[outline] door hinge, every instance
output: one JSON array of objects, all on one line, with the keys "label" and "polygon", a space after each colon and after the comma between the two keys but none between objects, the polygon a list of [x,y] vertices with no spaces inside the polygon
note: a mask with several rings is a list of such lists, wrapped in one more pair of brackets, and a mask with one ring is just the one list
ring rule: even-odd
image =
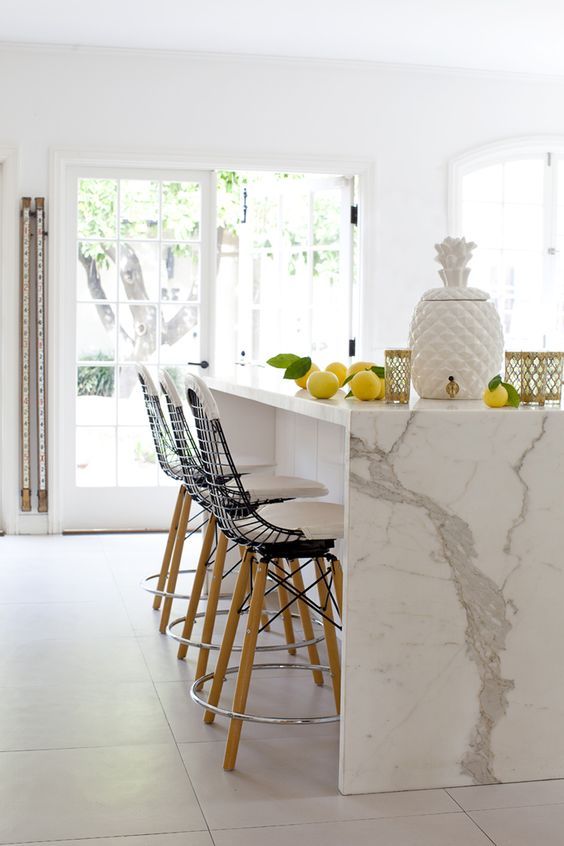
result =
[{"label": "door hinge", "polygon": [[356,339],[349,339],[349,343],[348,341],[349,346],[348,353],[349,357],[352,357],[356,355]]},{"label": "door hinge", "polygon": [[351,205],[351,210],[350,221],[352,225],[358,225],[358,205]]},{"label": "door hinge", "polygon": [[550,167],[551,167],[552,163],[552,154],[553,153],[549,152],[547,154],[547,166]]}]

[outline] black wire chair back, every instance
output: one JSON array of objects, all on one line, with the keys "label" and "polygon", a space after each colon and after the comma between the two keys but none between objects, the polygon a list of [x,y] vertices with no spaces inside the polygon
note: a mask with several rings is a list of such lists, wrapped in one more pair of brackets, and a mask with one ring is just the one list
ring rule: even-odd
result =
[{"label": "black wire chair back", "polygon": [[161,370],[159,376],[161,389],[165,398],[177,455],[182,467],[184,483],[192,497],[210,511],[210,501],[206,477],[200,458],[200,452],[195,439],[185,415],[182,401],[172,377],[167,371]]},{"label": "black wire chair back", "polygon": [[141,364],[137,364],[137,372],[142,391],[154,445],[160,467],[170,478],[180,482],[184,482],[184,471],[181,460],[177,452],[174,438],[164,416],[157,389],[147,368]]},{"label": "black wire chair back", "polygon": [[222,531],[230,538],[238,543],[260,549],[264,549],[281,544],[298,544],[304,540],[303,533],[299,529],[277,527],[261,516],[260,507],[252,501],[242,482],[232,457],[221,423],[217,406],[206,384],[198,377],[190,374],[186,378],[187,399],[193,414],[202,468],[205,475],[212,510]]}]

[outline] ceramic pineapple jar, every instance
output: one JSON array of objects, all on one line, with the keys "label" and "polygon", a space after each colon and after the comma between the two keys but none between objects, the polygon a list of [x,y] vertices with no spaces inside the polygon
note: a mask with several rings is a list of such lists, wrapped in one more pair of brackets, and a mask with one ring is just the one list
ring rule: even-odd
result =
[{"label": "ceramic pineapple jar", "polygon": [[435,260],[443,266],[439,273],[445,287],[426,290],[415,309],[410,326],[410,346],[412,350],[412,383],[421,398],[448,399],[449,378],[453,377],[460,388],[456,399],[479,399],[489,380],[501,371],[504,343],[502,326],[495,306],[486,291],[466,286],[470,270],[467,265],[476,246],[473,242],[448,237],[441,244],[435,245],[437,252]]}]

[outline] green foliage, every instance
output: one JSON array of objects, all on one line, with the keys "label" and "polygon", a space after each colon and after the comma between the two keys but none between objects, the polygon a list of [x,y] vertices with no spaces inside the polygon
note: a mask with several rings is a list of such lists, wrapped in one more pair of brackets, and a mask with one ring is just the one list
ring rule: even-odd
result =
[{"label": "green foliage", "polygon": [[287,368],[284,374],[284,379],[299,379],[307,373],[311,367],[312,362],[310,357],[302,357],[291,363]]},{"label": "green foliage", "polygon": [[275,356],[268,359],[266,363],[272,367],[285,369],[289,367],[291,364],[300,359],[297,355],[290,353],[285,354],[279,354]]},{"label": "green foliage", "polygon": [[[106,397],[113,396],[114,392],[115,378],[115,368],[112,366],[79,366],[77,374],[77,396],[102,396]],[[102,353],[99,353],[91,357],[95,360],[106,361],[109,357]]]}]

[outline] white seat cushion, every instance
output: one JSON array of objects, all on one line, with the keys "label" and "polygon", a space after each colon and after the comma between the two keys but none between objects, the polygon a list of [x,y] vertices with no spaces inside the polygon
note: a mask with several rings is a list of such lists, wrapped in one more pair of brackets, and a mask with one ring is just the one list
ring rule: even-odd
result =
[{"label": "white seat cushion", "polygon": [[[276,504],[267,505],[260,509],[260,516],[275,526],[288,530],[299,530],[307,539],[316,540],[344,538],[344,507],[339,504],[324,502],[287,502]],[[270,540],[268,542],[276,542],[276,539]]]},{"label": "white seat cushion", "polygon": [[248,474],[258,471],[267,470],[272,473],[275,469],[274,463],[269,463],[258,459],[249,455],[235,455],[233,459],[238,472]]},{"label": "white seat cushion", "polygon": [[[286,499],[295,498],[309,498],[322,497],[328,495],[328,490],[323,484],[316,481],[297,477],[252,473],[240,477],[242,485],[248,493],[252,500],[257,501],[282,498]],[[232,481],[227,483],[227,487],[236,488],[236,482]]]}]

